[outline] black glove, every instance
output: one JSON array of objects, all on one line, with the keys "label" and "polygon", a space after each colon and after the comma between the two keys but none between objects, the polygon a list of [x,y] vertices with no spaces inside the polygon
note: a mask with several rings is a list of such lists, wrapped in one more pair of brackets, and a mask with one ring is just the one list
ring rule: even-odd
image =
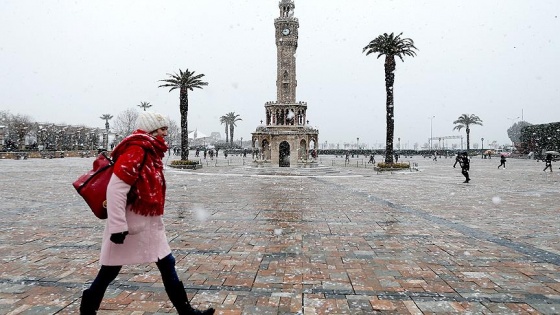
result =
[{"label": "black glove", "polygon": [[116,233],[111,234],[110,241],[111,241],[116,244],[123,244],[124,241],[126,236],[128,233],[128,231],[124,231],[126,232]]}]

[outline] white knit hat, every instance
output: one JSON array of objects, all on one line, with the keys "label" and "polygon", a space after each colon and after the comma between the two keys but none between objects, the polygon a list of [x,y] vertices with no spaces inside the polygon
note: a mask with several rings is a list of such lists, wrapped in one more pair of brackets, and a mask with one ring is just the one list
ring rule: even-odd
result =
[{"label": "white knit hat", "polygon": [[168,121],[166,117],[161,114],[152,112],[142,111],[138,116],[136,122],[136,128],[144,131],[149,133],[163,127],[168,127]]}]

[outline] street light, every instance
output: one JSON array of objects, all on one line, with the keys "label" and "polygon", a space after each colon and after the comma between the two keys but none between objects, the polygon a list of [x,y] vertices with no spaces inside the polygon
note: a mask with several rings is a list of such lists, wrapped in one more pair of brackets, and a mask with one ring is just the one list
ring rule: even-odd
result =
[{"label": "street light", "polygon": [[357,147],[355,148],[359,149],[359,137],[357,137]]},{"label": "street light", "polygon": [[243,145],[242,143],[243,137],[239,138],[241,139],[240,142],[241,145],[240,145],[242,149]]},{"label": "street light", "polygon": [[435,118],[435,115],[431,117],[427,117],[430,119],[430,142],[429,140],[430,146],[430,151],[432,151],[432,142],[433,134],[433,130],[432,125],[433,127],[432,121],[433,123],[433,118]]},{"label": "street light", "polygon": [[481,149],[482,151],[481,158],[484,158],[484,147],[483,149],[484,145],[483,147],[484,139],[485,138],[481,138],[482,145]]}]

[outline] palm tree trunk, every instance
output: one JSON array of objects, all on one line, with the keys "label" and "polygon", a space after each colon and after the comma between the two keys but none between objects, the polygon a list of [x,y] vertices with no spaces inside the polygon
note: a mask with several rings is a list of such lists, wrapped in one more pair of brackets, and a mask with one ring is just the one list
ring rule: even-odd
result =
[{"label": "palm tree trunk", "polygon": [[188,160],[189,148],[188,143],[188,88],[181,88],[180,93],[180,105],[181,127],[181,160]]},{"label": "palm tree trunk", "polygon": [[466,130],[466,141],[467,149],[467,153],[469,153],[470,145],[470,129],[467,125]]},{"label": "palm tree trunk", "polygon": [[386,144],[385,163],[392,164],[393,162],[393,149],[394,127],[394,102],[393,91],[394,79],[395,63],[394,56],[387,56],[385,62],[385,72],[386,94]]},{"label": "palm tree trunk", "polygon": [[234,126],[232,122],[229,127],[230,127],[230,141],[231,145],[233,145],[234,133]]},{"label": "palm tree trunk", "polygon": [[225,126],[225,131],[226,141],[226,145],[229,141],[228,127],[228,123],[226,121]]}]

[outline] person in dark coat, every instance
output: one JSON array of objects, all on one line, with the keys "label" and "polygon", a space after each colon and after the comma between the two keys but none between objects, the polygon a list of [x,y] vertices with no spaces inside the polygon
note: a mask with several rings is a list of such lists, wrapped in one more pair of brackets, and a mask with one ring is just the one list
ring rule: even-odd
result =
[{"label": "person in dark coat", "polygon": [[462,170],[461,172],[465,178],[465,179],[464,183],[468,183],[470,180],[469,172],[470,168],[470,161],[467,152],[463,152],[461,155],[460,164]]},{"label": "person in dark coat", "polygon": [[546,155],[545,160],[545,168],[542,170],[545,171],[548,169],[550,169],[550,172],[552,172],[552,164],[551,166],[552,160],[552,153],[551,155],[550,153]]},{"label": "person in dark coat", "polygon": [[502,154],[500,160],[500,166],[499,164],[498,169],[503,166],[505,170],[506,166],[505,164],[506,162],[506,158],[504,154]]},{"label": "person in dark coat", "polygon": [[458,162],[460,165],[461,159],[462,154],[461,153],[457,153],[457,155],[455,159],[455,162],[453,166],[455,169]]}]

